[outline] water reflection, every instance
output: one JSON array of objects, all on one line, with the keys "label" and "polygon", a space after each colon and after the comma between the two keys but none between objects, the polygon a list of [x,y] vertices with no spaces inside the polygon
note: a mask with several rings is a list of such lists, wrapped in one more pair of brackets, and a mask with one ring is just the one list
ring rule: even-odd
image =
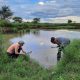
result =
[{"label": "water reflection", "polygon": [[39,30],[34,29],[30,30],[30,33],[34,34],[35,36],[39,36],[40,34],[40,30]]},{"label": "water reflection", "polygon": [[19,36],[21,36],[25,34],[30,34],[30,30],[28,29],[24,30],[20,30],[18,33]]},{"label": "water reflection", "polygon": [[48,68],[57,64],[57,55],[58,49],[56,48],[51,48],[52,45],[54,47],[57,46],[57,45],[51,43],[50,40],[50,39],[52,36],[57,37],[63,37],[71,39],[71,40],[76,39],[80,39],[80,32],[79,31],[75,31],[63,30],[54,30],[56,31],[50,30],[51,31],[45,30],[30,30],[30,32],[29,33],[25,33],[21,34],[22,35],[11,39],[9,40],[14,43],[20,41],[18,40],[23,40],[25,43],[24,48],[26,51],[27,52],[32,51],[32,55],[31,53],[30,57],[38,62],[40,62],[38,63],[46,68]]}]

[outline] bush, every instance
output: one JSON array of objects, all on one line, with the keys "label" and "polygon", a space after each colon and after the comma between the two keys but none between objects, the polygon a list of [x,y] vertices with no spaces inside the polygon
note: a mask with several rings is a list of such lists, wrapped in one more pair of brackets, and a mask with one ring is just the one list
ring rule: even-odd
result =
[{"label": "bush", "polygon": [[12,27],[12,25],[9,21],[5,20],[0,20],[0,27]]}]

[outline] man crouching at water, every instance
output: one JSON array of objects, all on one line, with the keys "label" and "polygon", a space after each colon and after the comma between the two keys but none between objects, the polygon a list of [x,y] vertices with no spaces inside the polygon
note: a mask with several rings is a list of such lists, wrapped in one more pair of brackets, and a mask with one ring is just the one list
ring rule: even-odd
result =
[{"label": "man crouching at water", "polygon": [[57,59],[58,60],[60,60],[61,56],[61,52],[64,48],[65,47],[70,44],[70,40],[67,38],[60,37],[56,38],[55,37],[51,37],[51,41],[53,44],[57,44],[59,46],[56,46],[60,48],[58,48]]},{"label": "man crouching at water", "polygon": [[[27,54],[26,53],[22,48],[22,47],[24,44],[24,42],[22,41],[17,42],[19,43],[15,43],[10,46],[7,50],[8,57],[9,56],[13,58],[16,58],[20,55],[22,54],[23,55]],[[23,53],[20,53],[21,49]]]}]

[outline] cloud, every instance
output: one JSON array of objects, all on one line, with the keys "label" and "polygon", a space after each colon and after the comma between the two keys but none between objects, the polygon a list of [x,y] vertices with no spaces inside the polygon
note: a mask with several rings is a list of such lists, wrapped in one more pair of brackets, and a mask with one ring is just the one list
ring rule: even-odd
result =
[{"label": "cloud", "polygon": [[4,3],[5,1],[4,0],[0,0],[0,8]]},{"label": "cloud", "polygon": [[43,2],[38,2],[38,4],[42,6],[46,4]]},{"label": "cloud", "polygon": [[72,15],[74,12],[72,8],[63,8],[59,10],[58,15],[59,16],[65,16]]},{"label": "cloud", "polygon": [[[80,4],[79,0],[65,0],[67,1],[63,0],[47,0],[46,2],[45,0],[45,5],[41,7],[43,8],[32,12],[31,15],[35,16],[36,17],[40,17],[43,18],[41,17],[46,18],[51,18],[63,16],[77,15],[80,15],[79,12],[80,14]],[[77,12],[77,13],[76,14],[76,12]]]},{"label": "cloud", "polygon": [[73,22],[80,23],[80,16],[68,16],[64,17],[52,18],[49,20],[49,22],[54,23],[67,23],[69,19],[73,21]]},{"label": "cloud", "polygon": [[78,0],[0,0],[0,5],[1,7],[2,3],[7,5],[11,7],[10,8],[14,13],[15,16],[19,16],[23,18],[33,18],[38,17],[46,19],[51,18],[53,18],[63,16],[61,17],[65,16],[69,16],[72,15],[76,16],[80,16],[79,12],[80,14],[80,1]]}]

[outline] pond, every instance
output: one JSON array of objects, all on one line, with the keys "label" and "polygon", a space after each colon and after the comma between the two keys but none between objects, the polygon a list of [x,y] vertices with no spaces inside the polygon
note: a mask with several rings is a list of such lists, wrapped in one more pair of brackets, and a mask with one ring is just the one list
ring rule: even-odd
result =
[{"label": "pond", "polygon": [[25,45],[23,46],[26,52],[32,51],[31,55],[30,53],[30,58],[36,61],[42,66],[46,68],[49,68],[56,65],[57,63],[57,56],[58,48],[51,48],[53,45],[53,47],[58,46],[53,44],[50,42],[50,39],[52,36],[57,37],[65,37],[71,39],[71,40],[76,39],[80,39],[80,34],[79,30],[40,30],[30,29],[32,30],[28,30],[28,32],[24,31],[20,32],[21,33],[15,34],[18,36],[15,36],[9,40],[10,42],[14,43],[19,41],[22,40],[25,42]]}]

